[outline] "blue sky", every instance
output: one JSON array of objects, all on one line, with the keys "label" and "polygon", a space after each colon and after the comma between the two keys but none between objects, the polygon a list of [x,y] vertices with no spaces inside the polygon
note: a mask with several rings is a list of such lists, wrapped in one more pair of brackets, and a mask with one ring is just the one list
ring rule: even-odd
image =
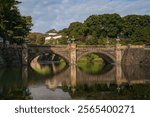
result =
[{"label": "blue sky", "polygon": [[68,27],[71,22],[78,21],[82,22],[89,16],[95,14],[113,13],[117,13],[123,16],[131,14],[150,15],[150,0],[19,0],[23,2],[19,5],[20,12],[21,10],[22,15],[31,16],[32,16],[34,25],[32,28],[32,32],[40,32],[44,33],[49,30],[53,28],[57,29],[58,30]]}]

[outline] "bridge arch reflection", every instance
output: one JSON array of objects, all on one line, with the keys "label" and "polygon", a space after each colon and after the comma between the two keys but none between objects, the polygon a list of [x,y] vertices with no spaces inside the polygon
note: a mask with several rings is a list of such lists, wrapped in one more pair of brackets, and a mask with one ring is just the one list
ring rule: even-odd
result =
[{"label": "bridge arch reflection", "polygon": [[[42,75],[46,75],[50,74],[52,75],[57,74],[65,70],[66,68],[67,70],[68,65],[65,61],[64,59],[57,57],[56,59],[54,53],[53,55],[45,57],[42,57],[45,55],[41,55],[37,56],[31,61],[30,66],[33,70],[34,71]],[[46,54],[48,55],[48,53]]]}]

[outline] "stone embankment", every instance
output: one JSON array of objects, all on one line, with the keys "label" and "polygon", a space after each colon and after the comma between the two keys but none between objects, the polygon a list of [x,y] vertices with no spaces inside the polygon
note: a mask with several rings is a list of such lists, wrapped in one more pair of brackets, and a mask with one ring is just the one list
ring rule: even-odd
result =
[{"label": "stone embankment", "polygon": [[144,47],[136,46],[130,46],[124,50],[124,54],[122,58],[122,63],[126,65],[145,65],[143,66],[147,65],[145,66],[150,66],[150,47],[142,46]]},{"label": "stone embankment", "polygon": [[11,46],[8,47],[8,46],[3,47],[2,45],[0,48],[0,67],[5,67],[3,66],[7,67],[6,66],[10,67],[11,65],[11,67],[16,66],[21,66],[22,51],[21,47]]}]

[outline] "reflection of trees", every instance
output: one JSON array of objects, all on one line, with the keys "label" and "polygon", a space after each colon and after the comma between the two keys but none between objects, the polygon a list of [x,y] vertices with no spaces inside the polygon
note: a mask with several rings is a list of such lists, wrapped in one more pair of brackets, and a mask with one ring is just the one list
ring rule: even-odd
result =
[{"label": "reflection of trees", "polygon": [[79,69],[88,74],[96,74],[100,73],[103,68],[105,64],[104,60],[100,57],[98,55],[91,53],[93,54],[89,54],[82,57],[78,60],[77,65]]},{"label": "reflection of trees", "polygon": [[102,70],[102,73],[93,75],[89,74],[87,74],[83,72],[79,69],[77,69],[77,84],[88,84],[103,83],[115,83],[116,81],[115,67],[114,67],[110,65],[110,66],[103,67],[105,68]]},{"label": "reflection of trees", "polygon": [[28,79],[28,85],[36,83],[39,84],[40,83],[44,83],[46,79],[51,79],[53,76],[53,74],[43,75],[36,72],[31,68],[29,66],[28,71],[28,76],[29,74]]},{"label": "reflection of trees", "polygon": [[104,60],[99,56],[95,54],[89,54],[91,55],[87,55],[81,58],[80,59],[77,63],[77,66],[79,69],[87,74],[96,75],[100,74],[104,74],[110,71],[113,67],[113,65],[106,63],[105,60]]},{"label": "reflection of trees", "polygon": [[40,56],[38,56],[32,60],[31,64],[31,68],[40,75],[49,75],[53,74],[53,75],[63,71],[66,67],[67,69],[67,65],[65,61],[63,60],[62,60],[58,62],[50,61],[49,63],[48,58],[45,58],[39,61]]},{"label": "reflection of trees", "polygon": [[[33,83],[44,83],[46,81],[48,85],[50,81],[52,81],[53,82],[56,78],[58,81],[58,77],[59,79],[63,79],[62,76],[67,73],[69,75],[67,68],[68,70],[68,66],[63,61],[59,63],[55,63],[52,65],[53,64],[46,65],[42,65],[38,63],[34,63],[37,64],[38,64],[39,68],[38,66],[39,70],[40,70],[46,67],[50,67],[48,68],[51,69],[51,72],[50,72],[46,74],[39,74],[41,73],[37,72],[33,69],[35,69],[34,67],[36,66],[32,66],[32,68],[29,68],[29,75],[30,79],[28,79],[28,81],[30,84]],[[55,72],[54,70],[55,68]],[[47,80],[51,80],[49,81]]]},{"label": "reflection of trees", "polygon": [[6,69],[3,74],[0,78],[0,99],[29,99],[30,97],[30,93],[26,85],[27,85],[25,81],[24,80],[23,78],[22,80],[22,74],[21,69],[16,69],[12,68],[14,69],[9,68],[11,69]]},{"label": "reflection of trees", "polygon": [[78,85],[75,87],[75,91],[76,92],[72,91],[72,87],[68,88],[67,86],[63,86],[63,90],[66,91],[68,91],[73,99],[102,99],[106,100],[115,99],[122,99],[120,100],[129,99],[150,99],[150,86],[148,83],[147,85],[143,84],[138,84],[134,85],[124,84],[120,85],[120,91],[118,91],[118,86],[115,84],[109,84],[111,85],[103,84],[99,84],[89,85],[86,84],[82,85]]},{"label": "reflection of trees", "polygon": [[32,60],[31,65],[32,69],[38,73],[42,75],[47,75],[52,73],[52,67],[47,65],[40,65],[42,64],[38,63],[38,60],[40,56],[38,56]]},{"label": "reflection of trees", "polygon": [[83,64],[81,68],[80,66],[79,69],[83,72],[88,73],[86,74],[97,75],[104,74],[110,71],[113,67],[113,65],[109,64],[108,64],[104,66],[103,66],[99,63],[96,62],[92,63],[86,63],[88,64],[82,63]]},{"label": "reflection of trees", "polygon": [[1,79],[4,72],[4,69],[0,69],[0,77]]},{"label": "reflection of trees", "polygon": [[128,90],[128,94],[132,96],[134,100],[135,99],[150,99],[150,84],[141,84],[137,85],[133,85],[133,90],[129,92]]},{"label": "reflection of trees", "polygon": [[96,74],[100,72],[102,70],[103,66],[102,64],[101,66],[101,64],[97,62],[87,63],[82,62],[81,64],[80,62],[79,69],[80,69],[86,73],[92,74]]}]

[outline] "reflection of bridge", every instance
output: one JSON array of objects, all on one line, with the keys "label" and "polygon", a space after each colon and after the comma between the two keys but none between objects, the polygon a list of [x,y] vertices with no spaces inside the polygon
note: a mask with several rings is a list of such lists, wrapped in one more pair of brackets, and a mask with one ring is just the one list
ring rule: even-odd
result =
[{"label": "reflection of bridge", "polygon": [[[131,84],[129,85],[136,84],[145,84],[149,82],[150,82],[150,79],[146,79],[149,74],[149,73],[142,70],[142,68],[140,68],[137,66],[132,68],[133,70],[134,71],[128,70],[124,73],[119,65],[115,66],[109,71],[103,74],[95,75],[91,75],[83,72],[78,69],[79,68],[73,69],[77,71],[75,71],[72,73],[71,74],[72,70],[71,66],[74,67],[76,66],[72,65],[68,68],[68,69],[61,73],[56,75],[53,76],[55,77],[46,80],[45,83],[50,89],[55,89],[64,85],[70,86],[72,87],[76,87],[76,85],[83,85],[85,84],[91,86],[89,85],[100,84],[107,84],[109,87],[109,84],[117,84],[119,86],[123,84]],[[116,72],[118,71],[117,70],[118,68],[121,73]],[[137,72],[137,74],[136,75],[132,72]],[[72,74],[75,73],[77,74]],[[145,77],[144,75],[145,73]]]},{"label": "reflection of bridge", "polygon": [[77,85],[81,85],[88,84],[86,85],[103,84],[107,84],[109,87],[109,84],[116,84],[119,86],[123,84],[131,84],[129,85],[136,84],[141,84],[150,83],[150,78],[149,80],[150,72],[149,74],[150,67],[145,67],[143,68],[138,65],[122,67],[121,66],[120,64],[117,64],[112,66],[110,65],[106,66],[106,69],[104,66],[105,71],[100,74],[96,74],[94,75],[86,73],[77,68],[75,65],[70,65],[69,68],[62,72],[57,74],[57,73],[51,78],[46,80],[46,85],[51,89],[55,88],[54,89],[60,86],[65,85],[74,87]]}]

